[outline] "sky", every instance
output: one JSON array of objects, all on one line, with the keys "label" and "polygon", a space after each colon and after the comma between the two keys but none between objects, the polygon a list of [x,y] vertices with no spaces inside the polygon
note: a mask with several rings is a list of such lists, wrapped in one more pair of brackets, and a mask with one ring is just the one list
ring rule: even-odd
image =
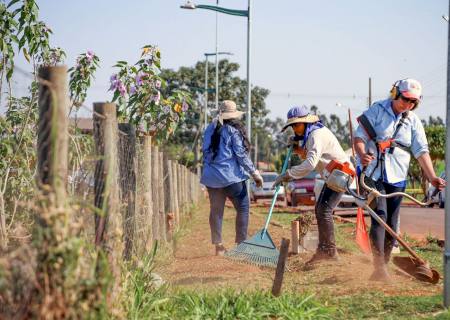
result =
[{"label": "sky", "polygon": [[[346,117],[348,107],[355,117],[368,107],[368,78],[372,77],[372,100],[384,99],[396,80],[410,77],[418,79],[423,84],[423,102],[416,111],[422,119],[431,115],[445,118],[448,23],[441,16],[448,15],[449,5],[447,0],[371,0],[286,0],[282,1],[252,0],[252,29],[251,72],[252,84],[269,89],[271,93],[266,100],[270,118],[285,117],[289,108],[295,105],[317,105],[322,113]],[[63,47],[68,56],[66,62],[69,67],[73,65],[77,55],[89,49],[94,51],[101,59],[101,68],[96,75],[96,81],[88,92],[87,105],[95,101],[112,100],[112,94],[108,91],[109,77],[114,71],[113,64],[119,60],[136,62],[145,44],[159,45],[162,53],[162,68],[177,69],[181,66],[194,66],[197,61],[204,60],[204,52],[214,52],[216,39],[216,13],[209,10],[186,10],[179,8],[185,0],[81,0],[73,1],[37,0],[40,10],[40,17],[53,31],[51,45]],[[232,52],[231,61],[239,63],[241,67],[237,75],[246,78],[247,40],[247,19],[218,13],[218,50]],[[220,0],[219,5],[227,8],[247,10],[247,0]],[[217,0],[198,0],[197,4],[215,5]],[[16,64],[26,69],[26,62],[19,60]]]}]

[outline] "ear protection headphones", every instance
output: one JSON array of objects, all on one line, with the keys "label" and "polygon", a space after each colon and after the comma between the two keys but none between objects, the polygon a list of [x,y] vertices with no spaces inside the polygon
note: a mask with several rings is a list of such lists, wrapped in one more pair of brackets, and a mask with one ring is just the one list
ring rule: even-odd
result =
[{"label": "ear protection headphones", "polygon": [[[407,79],[403,79],[401,80],[397,80],[393,85],[390,91],[390,97],[392,100],[396,100],[400,98],[401,93],[399,89],[399,85],[401,81],[405,80]],[[418,102],[414,104],[414,107],[410,109],[412,110],[415,110],[418,106],[420,101],[419,99]]]}]

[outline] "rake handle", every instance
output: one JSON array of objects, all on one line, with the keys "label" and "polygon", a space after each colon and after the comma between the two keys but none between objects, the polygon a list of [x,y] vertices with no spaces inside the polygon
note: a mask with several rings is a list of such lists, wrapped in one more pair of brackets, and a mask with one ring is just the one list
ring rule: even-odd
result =
[{"label": "rake handle", "polygon": [[[266,219],[265,225],[263,229],[262,236],[263,239],[267,231],[268,227],[273,211],[277,198],[277,196],[281,187],[280,184],[276,186],[275,192],[273,197],[272,200],[268,216]],[[284,174],[286,172],[289,160],[291,156],[293,148],[292,144],[288,150],[286,157],[284,161],[282,169],[281,174]]]}]

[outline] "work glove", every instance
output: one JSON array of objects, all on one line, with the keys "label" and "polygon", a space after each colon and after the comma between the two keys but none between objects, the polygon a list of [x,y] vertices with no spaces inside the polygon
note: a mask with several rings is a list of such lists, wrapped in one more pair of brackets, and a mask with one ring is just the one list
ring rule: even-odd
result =
[{"label": "work glove", "polygon": [[285,174],[280,174],[276,179],[272,187],[272,188],[276,188],[277,186],[282,184],[283,182],[287,182],[291,180],[292,180],[292,178],[289,174],[288,172],[283,173]]},{"label": "work glove", "polygon": [[252,173],[252,177],[255,182],[256,186],[256,187],[261,188],[263,185],[263,181],[264,183],[263,179],[258,170],[256,170],[256,171]]}]

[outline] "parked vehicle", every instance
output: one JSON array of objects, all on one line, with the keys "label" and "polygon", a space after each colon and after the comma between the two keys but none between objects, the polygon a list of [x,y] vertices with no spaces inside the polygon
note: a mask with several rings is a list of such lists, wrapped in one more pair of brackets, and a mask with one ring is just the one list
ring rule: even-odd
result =
[{"label": "parked vehicle", "polygon": [[[354,197],[346,192],[341,198],[340,203],[339,201],[338,207],[357,207],[356,202]],[[316,200],[319,196],[325,183],[324,179],[319,175],[317,175],[315,182],[314,191]],[[351,185],[351,189],[356,191],[356,179],[354,179]]]},{"label": "parked vehicle", "polygon": [[[256,203],[258,199],[270,199],[274,196],[275,188],[272,187],[279,173],[273,172],[262,172],[261,175],[264,181],[262,188],[257,188],[254,181],[251,182],[250,189],[250,200]],[[285,200],[285,190],[284,186],[281,186],[276,200]]]},{"label": "parked vehicle", "polygon": [[[430,207],[432,207],[436,204],[438,204],[439,208],[444,208],[445,206],[445,189],[443,190],[438,191],[437,194],[433,196],[433,192],[434,193],[436,189],[433,185],[429,184],[429,187],[427,193],[427,199],[433,199],[433,201],[430,205]],[[445,171],[441,173],[439,177],[445,180],[447,180],[446,179]]]},{"label": "parked vehicle", "polygon": [[317,172],[313,171],[303,178],[294,180],[287,183],[286,188],[286,199],[287,205],[294,206],[294,207],[300,204],[307,205],[315,205],[315,198],[314,189]]}]

